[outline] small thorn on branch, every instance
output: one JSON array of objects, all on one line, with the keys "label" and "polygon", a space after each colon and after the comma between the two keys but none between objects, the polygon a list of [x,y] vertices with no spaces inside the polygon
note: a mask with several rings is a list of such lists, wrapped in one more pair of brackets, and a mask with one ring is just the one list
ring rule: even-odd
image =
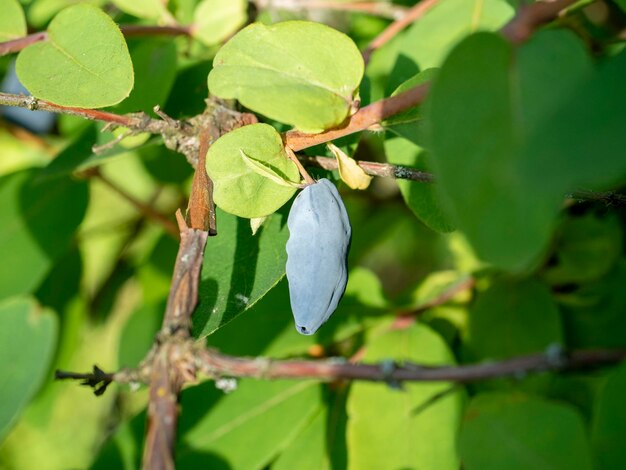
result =
[{"label": "small thorn on branch", "polygon": [[92,373],[77,373],[58,370],[55,371],[55,380],[81,380],[80,385],[87,386],[93,389],[95,395],[100,396],[105,392],[107,388],[114,379],[114,373],[106,373],[94,364]]}]

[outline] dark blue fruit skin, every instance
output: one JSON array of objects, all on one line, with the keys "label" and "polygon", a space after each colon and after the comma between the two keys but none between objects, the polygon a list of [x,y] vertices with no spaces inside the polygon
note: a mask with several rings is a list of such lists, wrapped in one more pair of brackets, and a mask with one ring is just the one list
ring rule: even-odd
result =
[{"label": "dark blue fruit skin", "polygon": [[286,247],[288,256],[286,270],[289,286],[291,305],[296,327],[299,333],[306,335],[314,334],[335,310],[345,290],[347,279],[347,257],[351,236],[351,227],[344,204],[335,186],[328,179],[322,179],[315,183],[304,188],[294,201],[287,222],[290,234]]}]

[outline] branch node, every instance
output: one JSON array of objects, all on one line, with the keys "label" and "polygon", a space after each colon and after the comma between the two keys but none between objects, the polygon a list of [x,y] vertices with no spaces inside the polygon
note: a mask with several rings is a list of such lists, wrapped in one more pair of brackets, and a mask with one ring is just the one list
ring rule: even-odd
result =
[{"label": "branch node", "polygon": [[25,101],[27,109],[31,111],[35,111],[38,109],[39,105],[38,99],[31,95],[26,97]]},{"label": "branch node", "polygon": [[55,370],[55,380],[81,380],[80,385],[87,386],[93,389],[95,395],[100,396],[104,393],[109,385],[113,380],[115,374],[106,373],[94,364],[92,373],[79,373],[67,372],[59,370]]},{"label": "branch node", "polygon": [[157,106],[154,106],[153,111],[164,121],[169,124],[172,128],[176,129],[180,129],[182,125],[181,121],[173,119],[162,111],[159,105],[155,105]]},{"label": "branch node", "polygon": [[546,348],[545,353],[546,360],[548,365],[551,369],[560,370],[566,368],[569,363],[569,359],[568,355],[566,351],[560,343],[552,343]]},{"label": "branch node", "polygon": [[379,367],[383,377],[383,381],[392,389],[397,390],[402,390],[402,384],[398,380],[394,378],[394,374],[398,368],[398,366],[394,360],[388,359],[380,362]]}]

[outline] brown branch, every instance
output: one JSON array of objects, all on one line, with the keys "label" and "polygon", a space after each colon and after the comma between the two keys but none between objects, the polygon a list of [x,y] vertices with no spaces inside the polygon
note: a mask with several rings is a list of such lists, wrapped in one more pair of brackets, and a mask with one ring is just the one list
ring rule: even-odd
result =
[{"label": "brown branch", "polygon": [[19,38],[3,42],[0,43],[0,56],[3,56],[12,53],[18,52],[27,47],[33,44],[47,39],[48,36],[46,31],[45,31],[32,34]]},{"label": "brown branch", "polygon": [[150,396],[148,408],[148,421],[143,458],[143,469],[174,469],[174,451],[178,412],[178,396],[183,384],[195,380],[195,370],[188,366],[194,362],[189,353],[194,342],[191,338],[191,316],[197,304],[201,268],[208,232],[187,227],[179,210],[177,216],[180,229],[181,239],[165,314],[156,345],[145,362],[151,363],[150,380]]},{"label": "brown branch", "polygon": [[397,364],[390,369],[388,363],[372,364],[353,364],[346,361],[334,359],[321,361],[293,360],[277,361],[261,358],[244,358],[225,355],[216,351],[202,350],[197,356],[199,370],[212,377],[228,376],[237,377],[252,377],[265,379],[312,378],[325,381],[346,380],[359,380],[389,382],[415,382],[448,381],[464,383],[503,377],[550,371],[566,371],[606,366],[618,363],[626,358],[626,350],[587,350],[575,351],[567,354],[556,348],[545,353],[518,357],[502,361],[458,366],[434,366],[409,363]]},{"label": "brown branch", "polygon": [[[384,163],[364,161],[357,161],[357,163],[368,175],[382,177],[386,177],[398,179],[403,179],[427,183],[435,182],[432,174],[409,167]],[[311,156],[301,155],[297,158],[304,164],[319,167],[328,170],[336,170],[339,166],[336,158],[317,156]]]},{"label": "brown branch", "polygon": [[317,134],[310,134],[298,131],[288,131],[284,136],[285,145],[289,146],[292,150],[297,151],[346,136],[369,128],[394,115],[420,104],[426,96],[430,84],[426,83],[410,89],[398,95],[377,101],[359,110],[341,127],[333,129]]},{"label": "brown branch", "polygon": [[146,127],[146,132],[149,132],[153,125],[151,121],[161,122],[148,118],[144,118],[137,115],[120,115],[94,109],[61,106],[45,100],[36,98],[32,96],[20,95],[0,92],[0,105],[19,107],[28,109],[32,111],[45,111],[66,114],[81,117],[89,120],[98,121],[109,123],[130,128],[135,128],[141,126]]},{"label": "brown branch", "polygon": [[373,52],[381,47],[388,42],[406,27],[420,18],[435,5],[437,4],[439,0],[423,0],[411,8],[401,17],[392,23],[375,38],[370,43],[367,48],[363,51],[363,57],[366,64],[368,63]]},{"label": "brown branch", "polygon": [[178,230],[174,222],[156,210],[150,205],[143,202],[137,199],[100,172],[97,168],[93,168],[85,172],[89,175],[97,178],[108,187],[127,201],[144,216],[162,226],[166,232],[175,238],[178,238]]},{"label": "brown branch", "polygon": [[210,236],[217,235],[215,206],[213,200],[213,183],[206,171],[206,155],[210,144],[212,131],[214,126],[203,128],[200,133],[199,141],[198,162],[196,165],[192,184],[192,188],[189,200],[187,215],[190,227],[195,229],[208,231]]},{"label": "brown branch", "polygon": [[148,36],[178,36],[182,35],[191,36],[191,26],[187,25],[165,25],[161,26],[155,25],[139,25],[131,24],[129,25],[121,25],[120,30],[126,38]]},{"label": "brown branch", "polygon": [[559,16],[561,12],[576,2],[576,0],[554,0],[550,1],[541,1],[526,5],[522,4],[513,19],[506,24],[501,30],[502,35],[514,44],[518,45],[529,39],[532,34],[541,26],[553,20]]},{"label": "brown branch", "polygon": [[436,297],[418,307],[416,313],[420,313],[437,306],[442,305],[453,299],[458,293],[468,290],[473,289],[477,281],[472,277],[468,277],[463,279],[452,285],[442,292]]},{"label": "brown branch", "polygon": [[407,8],[402,6],[394,5],[389,3],[371,2],[357,2],[351,1],[347,2],[337,1],[293,0],[252,0],[258,10],[271,8],[276,10],[291,11],[330,10],[338,11],[357,12],[394,19],[401,17],[405,14]]},{"label": "brown branch", "polygon": [[[189,36],[191,32],[190,26],[174,25],[163,26],[149,25],[121,25],[120,29],[126,38],[133,37],[146,36],[163,35],[170,36],[185,35]],[[0,56],[18,52],[27,47],[38,42],[48,40],[48,35],[47,31],[41,31],[19,38],[3,42],[0,42]]]},{"label": "brown branch", "polygon": [[[260,357],[254,358],[229,356],[214,350],[205,349],[202,344],[196,343],[193,349],[185,351],[185,358],[192,361],[188,367],[215,379],[222,377],[250,377],[267,380],[282,379],[316,379],[322,381],[353,380],[383,382],[428,382],[445,381],[461,383],[468,383],[498,378],[523,376],[527,374],[549,372],[564,372],[596,369],[617,364],[626,359],[626,349],[577,350],[568,352],[557,346],[551,346],[543,353],[516,357],[499,361],[487,361],[473,364],[454,366],[437,366],[407,362],[398,363],[386,361],[372,364],[352,363],[343,358],[332,358],[324,360],[273,360]],[[95,380],[104,376],[120,383],[147,382],[146,376],[131,370],[123,370],[117,373],[100,375],[57,372],[59,378],[73,378],[81,380]]]}]

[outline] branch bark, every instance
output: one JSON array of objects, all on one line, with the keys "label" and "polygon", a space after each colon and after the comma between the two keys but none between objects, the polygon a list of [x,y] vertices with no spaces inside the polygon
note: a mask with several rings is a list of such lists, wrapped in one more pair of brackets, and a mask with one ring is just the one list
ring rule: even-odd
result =
[{"label": "branch bark", "polygon": [[204,251],[208,235],[207,231],[188,228],[179,210],[177,216],[180,228],[181,240],[175,265],[172,283],[162,326],[155,346],[149,356],[151,365],[147,431],[143,457],[143,468],[147,470],[169,470],[174,468],[174,451],[178,414],[178,396],[184,383],[195,380],[195,370],[189,368],[191,344],[191,316],[197,304],[199,283]]},{"label": "branch bark", "polygon": [[[373,364],[353,363],[343,358],[333,358],[325,360],[273,360],[261,357],[237,357],[223,354],[196,344],[193,348],[187,349],[178,357],[190,361],[185,369],[205,374],[213,379],[224,377],[248,377],[271,380],[276,379],[315,379],[323,381],[353,380],[396,383],[403,382],[433,382],[442,381],[460,383],[467,383],[506,377],[521,377],[527,374],[549,372],[566,372],[601,368],[617,364],[626,359],[626,350],[620,349],[576,350],[568,352],[557,346],[550,347],[543,353],[516,357],[499,361],[492,361],[456,366],[436,366],[406,362],[400,363],[385,361]],[[123,370],[113,374],[106,374],[102,372],[85,374],[57,371],[57,379],[73,379],[93,382],[104,379],[120,383],[147,382],[150,377],[134,370]]]},{"label": "branch bark", "polygon": [[200,371],[212,377],[228,376],[235,377],[251,377],[267,379],[312,378],[325,381],[344,380],[360,380],[386,382],[417,382],[448,381],[463,383],[549,371],[566,371],[605,366],[621,362],[626,356],[626,350],[590,350],[574,351],[568,354],[556,348],[545,353],[519,357],[497,362],[487,362],[469,365],[436,367],[410,363],[396,364],[390,368],[389,363],[371,364],[353,364],[343,360],[308,361],[302,360],[274,361],[262,358],[244,358],[225,355],[215,351],[205,350],[200,352],[198,356]]}]

